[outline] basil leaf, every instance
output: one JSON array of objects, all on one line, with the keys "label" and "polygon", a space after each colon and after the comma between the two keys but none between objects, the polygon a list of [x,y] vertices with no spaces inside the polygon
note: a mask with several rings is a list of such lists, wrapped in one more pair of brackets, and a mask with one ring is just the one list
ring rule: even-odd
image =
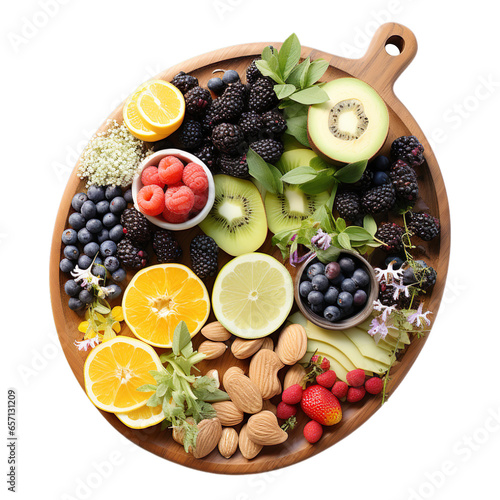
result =
[{"label": "basil leaf", "polygon": [[279,68],[282,78],[286,80],[295,66],[297,65],[300,59],[301,50],[301,46],[298,38],[296,34],[294,33],[287,38],[282,45],[279,51]]},{"label": "basil leaf", "polygon": [[301,184],[300,189],[305,193],[313,195],[321,193],[329,190],[333,185],[336,181],[330,176],[326,174],[322,173],[317,175],[315,179],[312,180],[305,183]]},{"label": "basil leaf", "polygon": [[272,193],[276,195],[277,191],[273,173],[270,170],[267,163],[256,153],[250,148],[247,153],[247,162],[249,170],[249,174],[262,184],[265,189]]},{"label": "basil leaf", "polygon": [[261,56],[261,57],[263,60],[268,62],[273,55],[274,55],[273,52],[269,46],[266,46],[263,50]]},{"label": "basil leaf", "polygon": [[341,246],[346,249],[352,249],[350,242],[349,236],[343,232],[341,232],[338,236],[338,241]]},{"label": "basil leaf", "polygon": [[316,157],[312,158],[309,164],[309,165],[317,170],[328,170],[329,175],[331,171],[332,175],[335,171],[335,167],[331,164],[328,163],[320,157],[316,156]]},{"label": "basil leaf", "polygon": [[317,174],[316,170],[308,166],[300,166],[288,172],[283,176],[281,178],[282,181],[291,184],[302,184],[307,182],[316,178]]},{"label": "basil leaf", "polygon": [[287,119],[287,130],[286,132],[294,137],[303,145],[307,147],[310,147],[307,134],[307,115],[303,115],[299,116],[292,117]]},{"label": "basil leaf", "polygon": [[282,175],[283,175],[278,168],[271,164],[267,163],[267,165],[270,171],[274,178],[274,182],[277,193],[282,194],[283,194],[283,183],[281,180]]},{"label": "basil leaf", "polygon": [[363,220],[363,227],[369,232],[371,236],[374,236],[378,228],[373,216],[369,215],[366,215]]},{"label": "basil leaf", "polygon": [[319,260],[324,264],[326,264],[329,262],[335,261],[339,258],[340,250],[337,246],[331,245],[328,249],[324,250],[317,249],[316,254],[316,255]]},{"label": "basil leaf", "polygon": [[296,91],[296,87],[294,85],[290,84],[278,84],[274,86],[274,90],[278,99],[282,100],[288,97]]},{"label": "basil leaf", "polygon": [[276,82],[280,84],[284,84],[285,82],[281,79],[280,75],[276,74],[271,68],[268,62],[263,60],[256,60],[256,65],[259,70],[264,76],[268,76],[270,77]]},{"label": "basil leaf", "polygon": [[307,118],[308,110],[308,106],[306,106],[302,104],[291,101],[287,101],[289,105],[288,104],[287,108],[285,112],[286,119],[299,116],[306,116]]},{"label": "basil leaf", "polygon": [[329,100],[329,96],[325,91],[318,87],[310,87],[295,93],[290,96],[290,99],[299,103],[309,105],[322,103]]},{"label": "basil leaf", "polygon": [[335,222],[335,224],[336,228],[339,233],[343,232],[346,228],[347,226],[345,221],[343,218],[339,217]]},{"label": "basil leaf", "polygon": [[368,241],[372,239],[372,235],[365,229],[361,227],[355,226],[351,226],[346,228],[344,232],[349,236],[350,240],[355,241]]},{"label": "basil leaf", "polygon": [[301,89],[305,89],[307,86],[306,82],[307,78],[307,72],[310,66],[310,59],[309,57],[305,59],[304,64],[304,68],[305,68],[300,78],[300,87]]},{"label": "basil leaf", "polygon": [[336,171],[335,176],[340,182],[347,183],[354,183],[358,181],[362,176],[366,168],[367,164],[367,160],[361,160],[356,162],[349,164],[343,167]]},{"label": "basil leaf", "polygon": [[332,189],[329,200],[327,201],[326,205],[330,211],[331,213],[333,210],[334,202],[336,195],[338,187],[338,182],[335,182],[332,187]]},{"label": "basil leaf", "polygon": [[290,83],[299,88],[301,85],[302,76],[306,73],[309,67],[309,63],[308,58],[301,63],[295,67],[287,79],[287,83]]},{"label": "basil leaf", "polygon": [[185,322],[181,320],[176,327],[174,331],[173,339],[172,344],[172,350],[175,355],[180,355],[181,350],[188,345],[191,341],[191,337],[189,331]]},{"label": "basil leaf", "polygon": [[318,59],[314,61],[313,60],[308,70],[306,82],[306,86],[310,86],[317,82],[323,75],[329,66],[328,61],[322,59]]}]

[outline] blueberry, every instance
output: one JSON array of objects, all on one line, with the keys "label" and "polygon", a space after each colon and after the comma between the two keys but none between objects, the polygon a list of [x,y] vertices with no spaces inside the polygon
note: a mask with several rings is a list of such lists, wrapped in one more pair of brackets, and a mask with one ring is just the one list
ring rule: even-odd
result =
[{"label": "blueberry", "polygon": [[219,97],[224,91],[226,87],[224,83],[221,78],[217,77],[213,77],[208,81],[207,85],[208,89],[215,93]]},{"label": "blueberry", "polygon": [[112,284],[107,287],[109,291],[108,296],[106,296],[110,299],[114,299],[118,297],[122,292],[121,288],[119,286],[115,284]]},{"label": "blueberry", "polygon": [[101,217],[105,215],[105,214],[109,212],[109,207],[110,203],[106,200],[102,200],[96,204],[97,215]]},{"label": "blueberry", "polygon": [[118,224],[114,226],[109,230],[109,237],[112,241],[119,242],[123,237],[124,236],[123,227],[121,224]]},{"label": "blueberry", "polygon": [[65,229],[62,235],[62,242],[66,245],[74,245],[78,242],[77,233],[74,229]]},{"label": "blueberry", "polygon": [[83,217],[80,213],[76,212],[70,215],[68,221],[71,227],[77,231],[85,227],[86,221],[85,217]]},{"label": "blueberry", "polygon": [[117,246],[116,243],[111,240],[107,240],[100,245],[100,252],[102,257],[104,257],[111,256],[115,254],[117,250]]},{"label": "blueberry", "polygon": [[345,276],[341,273],[335,278],[330,280],[330,283],[335,286],[340,286],[340,285],[345,278]]},{"label": "blueberry", "polygon": [[352,294],[354,294],[356,291],[358,287],[356,283],[353,279],[349,278],[344,279],[341,284],[341,289]]},{"label": "blueberry", "polygon": [[94,264],[100,266],[104,265],[103,264],[103,260],[99,257],[95,257],[94,260]]},{"label": "blueberry", "polygon": [[89,243],[85,245],[83,250],[84,254],[93,259],[97,253],[98,253],[100,248],[98,243],[94,242],[89,242]]},{"label": "blueberry", "polygon": [[110,203],[110,212],[114,214],[121,214],[127,207],[127,203],[123,197],[119,196],[113,199]]},{"label": "blueberry", "polygon": [[337,300],[337,304],[342,308],[345,309],[350,308],[353,304],[353,297],[351,293],[345,291],[341,291],[343,292],[340,292]]},{"label": "blueberry", "polygon": [[63,252],[65,257],[70,260],[77,260],[80,254],[79,250],[76,246],[72,245],[69,245],[65,247]]},{"label": "blueberry", "polygon": [[72,199],[71,205],[75,211],[79,212],[81,208],[81,207],[85,201],[87,201],[88,198],[86,194],[82,192],[75,194],[73,198]]},{"label": "blueberry", "polygon": [[105,199],[105,188],[102,186],[97,186],[93,185],[89,187],[87,191],[87,195],[88,199],[96,203]]},{"label": "blueberry", "polygon": [[108,256],[104,261],[104,266],[111,274],[119,268],[120,264],[119,259],[114,256]]},{"label": "blueberry", "polygon": [[108,213],[104,215],[102,222],[106,228],[111,228],[113,227],[119,223],[119,218],[116,214],[110,213]]},{"label": "blueberry", "polygon": [[313,290],[316,290],[323,293],[327,291],[330,285],[330,283],[328,279],[325,275],[321,274],[320,274],[313,276],[313,277],[311,281]]},{"label": "blueberry", "polygon": [[370,278],[368,274],[364,269],[359,268],[354,271],[352,278],[352,279],[356,284],[360,288],[364,287],[368,285],[370,281]]},{"label": "blueberry", "polygon": [[324,310],[324,304],[319,305],[311,304],[310,308],[312,312],[316,313],[314,314],[322,315]]},{"label": "blueberry", "polygon": [[102,243],[107,240],[110,239],[109,232],[107,229],[103,228],[97,235],[97,243],[101,244]]},{"label": "blueberry", "polygon": [[98,219],[91,219],[87,221],[86,226],[86,227],[91,233],[96,234],[101,233],[99,232],[103,229],[103,225],[102,222]]},{"label": "blueberry", "polygon": [[78,231],[78,240],[82,245],[86,245],[86,244],[95,240],[95,236],[86,228],[84,227]]},{"label": "blueberry", "polygon": [[65,292],[68,296],[73,297],[77,296],[82,289],[81,286],[74,280],[72,279],[65,282],[64,288]]},{"label": "blueberry", "polygon": [[107,274],[106,269],[101,265],[97,265],[95,263],[91,270],[91,272],[93,275],[104,279],[105,278]]},{"label": "blueberry", "polygon": [[326,303],[331,305],[336,304],[339,293],[339,291],[336,287],[330,286],[324,295],[324,299]]},{"label": "blueberry", "polygon": [[325,267],[322,263],[318,262],[309,266],[307,270],[307,275],[309,279],[312,279],[315,275],[324,273]]},{"label": "blueberry", "polygon": [[328,279],[332,280],[338,277],[340,273],[340,265],[336,262],[331,262],[326,265],[325,272],[325,274]]},{"label": "blueberry", "polygon": [[382,156],[378,156],[370,162],[370,168],[375,171],[386,171],[390,168],[390,163],[389,159],[385,156],[381,155]]},{"label": "blueberry", "polygon": [[85,218],[87,220],[91,219],[96,217],[97,213],[97,211],[96,206],[94,202],[90,200],[86,200],[83,204],[81,208],[81,213]]},{"label": "blueberry", "polygon": [[345,277],[351,277],[355,271],[356,267],[355,263],[353,259],[349,257],[342,257],[338,262],[342,273],[343,273]]},{"label": "blueberry", "polygon": [[352,306],[344,309],[342,309],[341,308],[342,318],[346,318],[350,316],[355,312],[355,308]]},{"label": "blueberry", "polygon": [[78,260],[78,267],[81,269],[87,269],[92,263],[92,258],[85,254],[81,254]]},{"label": "blueberry", "polygon": [[225,71],[223,76],[222,78],[222,82],[227,85],[233,83],[239,82],[240,78],[238,72],[234,70],[228,70],[226,71]]},{"label": "blueberry", "polygon": [[[414,271],[412,267],[408,266],[403,272],[403,284],[406,285],[411,285],[417,283],[417,279],[414,273]],[[419,264],[418,269],[423,268],[427,268],[428,266],[426,262],[422,260],[417,260],[416,263]],[[417,274],[419,274],[418,272],[417,270]]]},{"label": "blueberry", "polygon": [[308,295],[313,289],[312,283],[309,281],[302,281],[304,282],[300,283],[299,289],[299,293],[302,297],[307,298]]},{"label": "blueberry", "polygon": [[324,298],[322,293],[318,291],[314,290],[308,294],[307,298],[308,302],[312,305],[322,305],[324,302]]},{"label": "blueberry", "polygon": [[89,291],[85,289],[84,289],[79,293],[78,298],[83,304],[90,304],[93,300],[93,294]]},{"label": "blueberry", "polygon": [[378,171],[374,173],[373,180],[373,184],[376,186],[380,186],[391,183],[389,176],[384,172]]},{"label": "blueberry", "polygon": [[400,269],[404,262],[399,256],[391,255],[392,256],[388,256],[385,260],[385,265],[388,266],[392,261],[393,263],[393,269],[396,270]]},{"label": "blueberry", "polygon": [[331,305],[327,307],[326,307],[324,311],[323,315],[328,321],[333,322],[338,321],[341,317],[342,314],[339,308],[335,306]]},{"label": "blueberry", "polygon": [[132,190],[130,189],[128,189],[123,195],[124,199],[128,202],[126,203],[132,203],[133,201]]},{"label": "blueberry", "polygon": [[115,186],[111,185],[106,187],[105,192],[105,196],[107,200],[111,200],[116,197],[118,196],[122,196],[122,190],[120,186]]},{"label": "blueberry", "polygon": [[357,290],[354,295],[353,298],[353,302],[354,306],[359,307],[363,306],[366,303],[367,299],[367,293],[363,290]]},{"label": "blueberry", "polygon": [[68,306],[71,310],[76,311],[83,308],[85,306],[84,305],[78,298],[72,297],[71,297],[68,302]]},{"label": "blueberry", "polygon": [[59,266],[61,271],[65,273],[69,273],[74,270],[74,262],[69,259],[65,258],[64,258],[60,261],[60,265]]},{"label": "blueberry", "polygon": [[123,281],[126,277],[126,271],[122,268],[118,268],[112,275],[111,277],[113,281],[118,282],[119,282]]}]

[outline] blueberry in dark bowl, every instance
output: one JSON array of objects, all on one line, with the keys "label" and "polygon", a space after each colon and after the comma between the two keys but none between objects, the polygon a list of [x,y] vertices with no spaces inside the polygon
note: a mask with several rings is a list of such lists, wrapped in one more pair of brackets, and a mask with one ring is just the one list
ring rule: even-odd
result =
[{"label": "blueberry in dark bowl", "polygon": [[311,282],[313,290],[316,290],[323,293],[327,291],[330,286],[330,283],[327,277],[323,274],[316,274],[311,280]]}]

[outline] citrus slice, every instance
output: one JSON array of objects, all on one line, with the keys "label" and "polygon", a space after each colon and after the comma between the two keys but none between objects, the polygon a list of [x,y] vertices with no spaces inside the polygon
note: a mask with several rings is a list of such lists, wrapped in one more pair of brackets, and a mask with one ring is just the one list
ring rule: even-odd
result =
[{"label": "citrus slice", "polygon": [[148,373],[153,370],[161,370],[163,366],[157,354],[152,347],[134,338],[118,336],[93,348],[86,360],[84,368],[85,391],[95,406],[104,411],[119,413],[132,411],[145,405],[151,394],[150,392],[140,392],[135,389],[145,384],[156,384],[155,379]]},{"label": "citrus slice", "polygon": [[154,346],[166,348],[171,347],[175,328],[181,320],[185,322],[192,337],[198,332],[206,321],[210,311],[210,299],[206,288],[202,281],[186,266],[179,264],[161,264],[148,267],[135,274],[124,293],[122,303],[124,318],[134,335],[140,339]]},{"label": "citrus slice", "polygon": [[185,102],[182,93],[172,84],[162,80],[154,80],[149,82],[141,91],[137,101],[137,105],[138,111],[141,117],[150,129],[157,133],[169,135],[179,128],[184,117],[185,111]]},{"label": "citrus slice", "polygon": [[278,329],[285,320],[293,305],[293,284],[292,279],[287,269],[273,257],[260,253],[248,253],[235,258],[225,265],[219,273],[214,284],[212,298],[212,303],[215,315],[220,323],[229,331],[237,336],[248,339],[263,337]]},{"label": "citrus slice", "polygon": [[146,405],[132,411],[125,413],[116,413],[116,415],[120,421],[129,427],[135,429],[142,429],[156,425],[164,420],[165,417],[162,410],[162,406],[150,407]]}]

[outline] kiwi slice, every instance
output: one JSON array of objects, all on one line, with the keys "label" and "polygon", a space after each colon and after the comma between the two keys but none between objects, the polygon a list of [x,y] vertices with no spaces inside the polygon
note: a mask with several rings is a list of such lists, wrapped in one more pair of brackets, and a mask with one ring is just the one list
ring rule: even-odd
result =
[{"label": "kiwi slice", "polygon": [[264,207],[260,193],[252,182],[225,175],[215,175],[214,179],[215,187],[215,202],[207,217],[199,224],[200,228],[209,236],[213,238],[219,247],[228,254],[235,256],[255,251],[264,243],[267,235],[267,222]]}]

